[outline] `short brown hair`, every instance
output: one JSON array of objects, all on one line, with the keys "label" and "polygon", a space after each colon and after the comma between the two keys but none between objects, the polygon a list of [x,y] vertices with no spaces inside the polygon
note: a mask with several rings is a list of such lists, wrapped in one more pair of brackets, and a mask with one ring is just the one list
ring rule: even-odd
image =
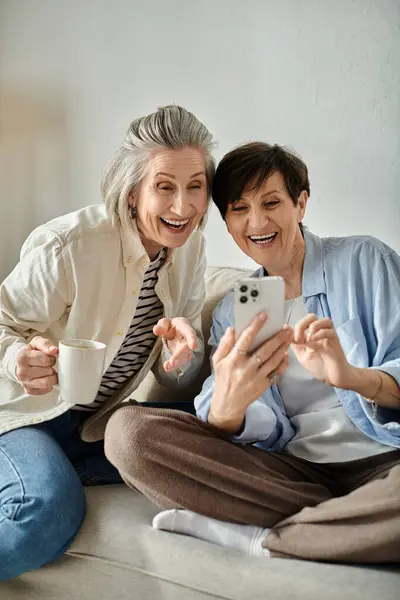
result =
[{"label": "short brown hair", "polygon": [[252,142],[235,148],[224,156],[217,167],[212,190],[212,197],[222,216],[225,220],[228,205],[239,199],[245,191],[257,191],[266,179],[276,172],[280,172],[284,179],[287,190],[296,206],[300,195],[304,189],[310,195],[310,186],[307,167],[300,157],[292,151],[278,145],[271,145],[261,142]]}]

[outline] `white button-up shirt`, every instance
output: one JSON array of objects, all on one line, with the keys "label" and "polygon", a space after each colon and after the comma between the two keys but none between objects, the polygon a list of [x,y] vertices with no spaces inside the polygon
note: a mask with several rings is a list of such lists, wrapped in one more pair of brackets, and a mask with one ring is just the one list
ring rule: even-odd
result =
[{"label": "white button-up shirt", "polygon": [[[131,324],[138,300],[137,292],[140,288],[149,259],[137,233],[125,231],[111,224],[103,205],[94,205],[57,218],[38,228],[29,236],[22,248],[20,262],[0,287],[0,434],[19,427],[52,419],[67,411],[72,405],[59,401],[57,386],[48,394],[40,396],[27,395],[16,376],[16,357],[35,335],[42,335],[57,344],[61,339],[83,338],[101,341],[107,345],[105,371],[116,354]],[[160,383],[171,386],[185,386],[195,377],[202,363],[204,348],[201,332],[201,315],[205,294],[204,274],[206,265],[203,234],[196,230],[183,247],[169,251],[164,265],[160,270],[155,290],[164,306],[164,315],[168,318],[185,316],[197,332],[198,348],[189,366],[167,374],[161,366],[168,356],[168,352],[158,339],[143,369],[85,422],[82,437],[88,441],[101,440],[110,410],[131,395],[152,368]]]}]

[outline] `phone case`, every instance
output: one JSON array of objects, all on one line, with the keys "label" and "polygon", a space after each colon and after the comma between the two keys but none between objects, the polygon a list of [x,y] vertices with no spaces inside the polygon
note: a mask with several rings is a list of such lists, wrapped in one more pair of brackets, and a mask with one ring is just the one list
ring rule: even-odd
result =
[{"label": "phone case", "polygon": [[236,340],[242,332],[250,323],[256,314],[260,312],[267,312],[268,318],[262,329],[258,333],[250,350],[254,350],[280,330],[283,326],[284,322],[284,313],[285,283],[282,277],[275,276],[257,278],[243,278],[236,282],[234,288],[234,311]]}]

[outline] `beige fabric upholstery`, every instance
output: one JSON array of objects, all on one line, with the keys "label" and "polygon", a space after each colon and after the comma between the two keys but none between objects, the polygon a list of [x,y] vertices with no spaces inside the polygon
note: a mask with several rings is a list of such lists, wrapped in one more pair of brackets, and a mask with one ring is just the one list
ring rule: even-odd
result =
[{"label": "beige fabric upholstery", "polygon": [[88,512],[80,533],[65,556],[37,571],[25,575],[9,583],[0,583],[0,600],[186,600],[319,600],[399,600],[400,572],[387,567],[377,569],[313,563],[305,561],[248,557],[233,551],[189,537],[151,529],[151,520],[158,510],[142,496],[122,485],[87,488]]}]

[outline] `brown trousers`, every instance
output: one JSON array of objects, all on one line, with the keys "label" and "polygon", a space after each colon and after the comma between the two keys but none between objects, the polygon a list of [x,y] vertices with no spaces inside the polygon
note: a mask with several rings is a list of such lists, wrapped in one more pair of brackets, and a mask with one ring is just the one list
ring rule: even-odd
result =
[{"label": "brown trousers", "polygon": [[157,505],[165,509],[175,508],[188,509],[216,519],[272,528],[264,542],[272,556],[314,560],[366,563],[400,563],[400,450],[393,451],[373,457],[344,463],[316,464],[282,453],[264,451],[252,446],[234,444],[216,429],[193,416],[180,411],[130,405],[115,412],[108,423],[105,438],[105,449],[108,459],[117,467],[128,486],[137,489]]}]

